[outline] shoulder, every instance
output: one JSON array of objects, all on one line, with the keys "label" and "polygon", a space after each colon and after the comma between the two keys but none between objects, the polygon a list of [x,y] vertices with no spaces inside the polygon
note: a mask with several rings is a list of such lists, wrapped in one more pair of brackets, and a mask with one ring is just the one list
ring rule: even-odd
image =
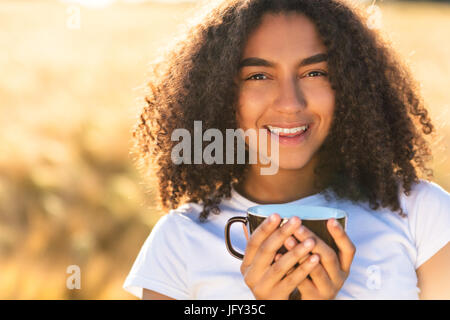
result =
[{"label": "shoulder", "polygon": [[429,181],[420,179],[418,183],[414,184],[411,188],[410,192],[406,195],[402,186],[400,186],[400,200],[403,206],[407,213],[413,213],[419,210],[426,210],[432,206],[450,210],[450,194],[444,189],[439,185],[434,182]]},{"label": "shoulder", "polygon": [[178,228],[186,225],[199,223],[199,216],[203,208],[202,206],[196,203],[186,203],[181,205],[175,209],[170,210],[160,218],[156,224],[155,223],[154,229],[165,228]]},{"label": "shoulder", "polygon": [[416,241],[416,245],[420,246],[420,243],[433,242],[433,238],[446,237],[447,231],[450,226],[450,194],[435,182],[421,180],[411,188],[409,195],[401,194],[401,201],[402,207],[407,215],[410,229]]},{"label": "shoulder", "polygon": [[170,210],[159,218],[159,219],[153,226],[144,244],[144,247],[156,249],[154,248],[169,248],[174,251],[177,251],[174,249],[183,247],[189,234],[196,231],[198,228],[198,223],[196,218],[201,211],[201,207],[194,203],[186,203],[175,209]]},{"label": "shoulder", "polygon": [[448,231],[450,227],[450,195],[446,190],[436,183],[423,180],[421,180],[412,187],[409,195],[402,194],[401,197],[403,206],[408,218],[408,224],[417,252],[415,267],[419,267],[445,245],[450,239],[450,235]]}]

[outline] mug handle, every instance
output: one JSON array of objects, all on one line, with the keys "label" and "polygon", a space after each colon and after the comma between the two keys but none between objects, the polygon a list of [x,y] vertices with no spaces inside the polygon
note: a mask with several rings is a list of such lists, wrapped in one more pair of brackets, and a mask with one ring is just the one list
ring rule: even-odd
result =
[{"label": "mug handle", "polygon": [[236,251],[233,247],[231,243],[230,230],[231,232],[231,225],[236,222],[240,222],[246,225],[248,221],[247,217],[231,217],[227,222],[225,230],[225,234],[226,246],[229,253],[233,256],[238,259],[243,260],[244,256],[244,255]]}]

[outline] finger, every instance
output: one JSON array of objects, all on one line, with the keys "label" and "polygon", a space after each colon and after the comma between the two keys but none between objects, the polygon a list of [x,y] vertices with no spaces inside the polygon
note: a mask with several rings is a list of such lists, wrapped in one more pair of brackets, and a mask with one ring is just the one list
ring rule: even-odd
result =
[{"label": "finger", "polygon": [[306,278],[306,279],[301,282],[301,283],[297,285],[297,289],[298,289],[301,295],[303,300],[306,300],[308,296],[309,297],[317,297],[318,295],[318,291],[316,287],[312,281],[310,279]]},{"label": "finger", "polygon": [[280,290],[284,291],[291,292],[303,282],[305,281],[309,281],[307,278],[308,274],[316,267],[319,262],[319,257],[315,254],[310,257],[310,258],[300,265],[292,272],[288,275],[276,286],[276,290]]},{"label": "finger", "polygon": [[314,246],[314,239],[309,239],[304,242],[299,244],[294,248],[281,256],[277,262],[271,266],[264,275],[261,282],[265,282],[265,288],[269,289],[275,286],[283,277],[287,277],[290,270],[297,264],[299,260],[307,255],[311,251]]},{"label": "finger", "polygon": [[312,281],[315,285],[321,296],[327,299],[331,299],[334,298],[335,294],[335,285],[332,281],[324,268],[321,264],[318,264],[312,271],[310,274]]},{"label": "finger", "polygon": [[247,243],[242,264],[241,265],[241,273],[245,274],[245,271],[251,264],[257,251],[262,243],[270,234],[276,230],[280,223],[281,219],[278,214],[273,214],[263,221],[253,233],[249,239]]},{"label": "finger", "polygon": [[301,222],[299,218],[294,216],[288,220],[288,222],[283,225],[274,232],[262,243],[257,251],[253,260],[252,269],[259,271],[266,271],[271,264],[277,252],[282,246],[286,239],[294,233],[296,229],[300,226]]},{"label": "finger", "polygon": [[356,248],[348,236],[341,224],[335,219],[330,219],[327,224],[328,229],[334,240],[339,250],[339,257],[341,268],[344,272],[348,274],[356,251]]},{"label": "finger", "polygon": [[299,264],[303,263],[303,262],[309,258],[311,258],[309,257],[313,254],[309,253],[307,255],[298,261]]},{"label": "finger", "polygon": [[[295,246],[299,244],[299,242],[295,237],[291,236],[284,242],[285,249],[286,248],[288,251],[294,248]],[[311,254],[309,253],[306,255],[298,261],[298,264],[300,264],[304,262],[305,260],[309,258]]]},{"label": "finger", "polygon": [[295,237],[291,236],[289,236],[284,242],[283,244],[284,246],[288,251],[294,248],[299,242]]},{"label": "finger", "polygon": [[316,242],[316,244],[312,251],[312,253],[318,254],[320,257],[320,261],[323,266],[331,278],[337,282],[341,275],[341,268],[338,257],[333,249],[325,243],[325,242],[306,227],[303,224],[294,234],[296,238],[302,241],[312,237]]},{"label": "finger", "polygon": [[242,224],[245,236],[247,241],[249,240],[248,231],[247,226],[244,224]]},{"label": "finger", "polygon": [[[284,243],[285,248],[289,251],[290,250],[295,247],[295,246],[299,244],[299,242],[296,237],[290,236]],[[302,258],[297,262],[300,264],[304,262],[304,261],[310,257],[310,253],[307,254],[307,255]]]}]

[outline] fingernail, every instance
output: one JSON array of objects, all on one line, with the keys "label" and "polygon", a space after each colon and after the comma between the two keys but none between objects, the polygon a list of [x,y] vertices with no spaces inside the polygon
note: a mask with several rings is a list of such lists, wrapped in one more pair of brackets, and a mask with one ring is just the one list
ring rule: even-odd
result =
[{"label": "fingernail", "polygon": [[291,238],[290,237],[287,241],[287,245],[291,248],[295,246],[297,242],[295,240]]},{"label": "fingernail", "polygon": [[271,223],[276,221],[277,219],[276,214],[274,214],[270,216],[269,219],[269,220]]},{"label": "fingernail", "polygon": [[303,243],[306,248],[309,248],[313,246],[314,242],[312,239],[308,239],[303,242]]},{"label": "fingernail", "polygon": [[296,224],[298,219],[294,217],[293,217],[289,219],[288,224],[291,225],[291,226]]},{"label": "fingernail", "polygon": [[305,230],[305,227],[304,226],[300,226],[297,231],[298,234],[302,234]]},{"label": "fingernail", "polygon": [[310,259],[311,264],[312,263],[315,263],[319,261],[319,257],[316,255],[312,255]]},{"label": "fingernail", "polygon": [[333,226],[336,228],[341,229],[341,226],[339,222],[335,219],[333,221]]}]

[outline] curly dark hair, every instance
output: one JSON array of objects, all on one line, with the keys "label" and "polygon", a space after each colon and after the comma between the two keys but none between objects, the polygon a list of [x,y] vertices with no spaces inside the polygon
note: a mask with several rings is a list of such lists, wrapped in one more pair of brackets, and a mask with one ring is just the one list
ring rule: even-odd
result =
[{"label": "curly dark hair", "polygon": [[327,51],[330,84],[335,91],[335,115],[328,135],[318,152],[318,162],[315,172],[315,183],[326,196],[333,191],[335,196],[357,202],[364,201],[369,203],[371,208],[387,207],[406,217],[399,204],[398,193],[401,186],[408,196],[413,183],[418,183],[417,167],[430,179],[434,172],[424,164],[431,159],[431,149],[424,137],[434,130],[419,92],[420,86],[413,79],[407,67],[377,30],[371,29],[366,24],[367,18],[361,9],[338,0],[224,0],[211,9],[192,26],[153,64],[149,76],[146,103],[133,130],[133,152],[138,166],[146,174],[156,174],[159,185],[159,203],[164,210],[173,209],[186,202],[202,203],[203,210],[199,220],[206,221],[210,212],[219,213],[219,203],[223,197],[230,197],[232,184],[240,182],[250,164],[174,164],[171,158],[171,150],[178,142],[170,140],[172,131],[178,128],[186,128],[193,136],[195,119],[202,121],[203,130],[215,127],[225,133],[225,128],[237,128],[236,113],[238,86],[233,80],[238,73],[238,67],[248,35],[259,26],[264,13],[298,12],[305,15],[314,23]]}]

